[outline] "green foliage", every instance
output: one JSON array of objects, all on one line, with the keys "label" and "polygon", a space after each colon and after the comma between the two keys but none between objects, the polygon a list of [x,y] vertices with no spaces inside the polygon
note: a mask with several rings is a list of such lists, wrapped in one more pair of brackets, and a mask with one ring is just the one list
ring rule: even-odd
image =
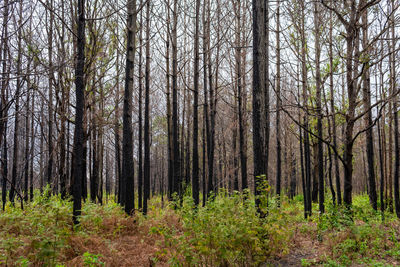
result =
[{"label": "green foliage", "polygon": [[[303,195],[298,195],[290,200],[283,194],[279,200],[270,195],[271,188],[265,176],[260,176],[261,210],[266,216],[260,217],[254,204],[254,195],[248,191],[244,193],[236,192],[231,193],[221,190],[209,199],[205,207],[194,206],[189,185],[182,198],[176,197],[174,202],[162,201],[160,196],[153,197],[149,203],[149,213],[145,216],[137,214],[134,220],[128,220],[122,208],[112,201],[101,206],[90,202],[83,203],[81,221],[78,228],[74,229],[71,218],[72,204],[69,199],[65,200],[50,194],[50,188],[45,188],[44,193],[36,191],[33,202],[25,204],[25,210],[7,204],[5,212],[0,212],[0,266],[61,266],[71,260],[66,256],[71,253],[85,266],[104,266],[111,253],[84,245],[92,238],[104,240],[113,238],[118,241],[128,231],[133,234],[146,233],[141,238],[143,243],[147,238],[158,240],[155,244],[157,253],[148,258],[153,263],[168,263],[172,266],[255,266],[271,262],[291,254],[291,250],[304,249],[304,245],[301,240],[311,242],[324,251],[298,260],[302,266],[347,266],[351,265],[370,266],[385,266],[396,265],[400,260],[400,223],[394,215],[386,210],[384,223],[380,213],[372,209],[367,195],[354,196],[352,209],[334,206],[328,193],[326,199],[326,213],[321,214],[314,212],[312,217],[305,220],[303,210]],[[73,240],[80,240],[83,244],[78,250],[75,244]],[[313,203],[313,209],[317,211],[317,204]],[[111,244],[104,242],[106,248]]]},{"label": "green foliage", "polygon": [[[313,218],[313,222],[317,224],[316,235],[318,240],[328,246],[331,253],[323,261],[326,266],[348,266],[354,264],[354,261],[363,266],[390,266],[385,263],[387,257],[398,260],[399,250],[400,246],[396,245],[400,237],[400,233],[394,229],[398,229],[398,221],[394,219],[393,214],[386,213],[387,222],[382,223],[380,213],[372,209],[367,195],[356,195],[353,200],[353,205],[351,209],[334,206],[329,201],[326,206],[326,213]],[[391,227],[394,223],[397,227]]]},{"label": "green foliage", "polygon": [[[7,263],[20,262],[15,265],[22,265],[30,262],[43,265],[43,266],[54,265],[56,258],[57,251],[66,247],[66,238],[71,234],[70,221],[72,207],[68,201],[64,201],[58,196],[49,196],[49,187],[46,187],[42,195],[37,190],[33,201],[25,206],[25,211],[7,204],[5,212],[0,214],[0,251],[2,251],[0,258],[1,262]],[[14,258],[23,251],[27,258],[21,259]]]},{"label": "green foliage", "polygon": [[[13,266],[54,266],[66,260],[63,252],[71,249],[70,239],[73,235],[84,236],[95,235],[104,231],[105,227],[103,221],[113,217],[120,218],[124,218],[124,214],[120,206],[112,202],[102,206],[87,202],[83,204],[81,222],[80,228],[75,232],[73,228],[72,217],[72,202],[68,199],[64,200],[58,195],[50,195],[51,187],[46,187],[41,195],[40,190],[34,191],[34,198],[32,202],[25,204],[24,210],[21,209],[8,203],[4,212],[0,212],[0,265]],[[119,234],[123,229],[124,225],[120,225],[114,228],[114,235]]]},{"label": "green foliage", "polygon": [[90,267],[105,266],[104,262],[103,262],[99,259],[103,256],[100,254],[92,254],[88,252],[86,252],[83,254],[83,258],[84,266]]},{"label": "green foliage", "polygon": [[176,267],[182,261],[191,266],[205,264],[211,266],[231,266],[262,263],[272,256],[287,253],[286,249],[291,233],[285,229],[284,224],[280,217],[276,221],[271,215],[264,219],[259,217],[254,206],[254,199],[247,194],[241,194],[236,192],[231,195],[224,191],[220,191],[214,199],[208,201],[206,207],[195,207],[191,196],[184,196],[182,206],[176,211],[182,220],[182,229],[163,224],[155,226],[150,229],[150,234],[161,234],[165,240],[164,245],[172,251],[170,263]]},{"label": "green foliage", "polygon": [[307,267],[315,265],[315,260],[303,259],[301,259],[301,266],[303,267]]}]

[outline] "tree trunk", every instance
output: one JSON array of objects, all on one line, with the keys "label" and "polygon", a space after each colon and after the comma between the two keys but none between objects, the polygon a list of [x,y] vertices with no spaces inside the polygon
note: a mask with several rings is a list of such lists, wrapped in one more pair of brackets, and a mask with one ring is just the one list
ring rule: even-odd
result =
[{"label": "tree trunk", "polygon": [[124,101],[123,110],[123,157],[122,162],[121,191],[122,195],[121,196],[122,203],[125,207],[125,212],[130,215],[134,212],[134,179],[133,156],[133,142],[132,119],[132,105],[133,83],[133,78],[134,58],[136,39],[136,0],[129,0],[127,3],[128,12],[127,19],[127,43],[126,66],[125,71],[126,75],[125,80]]},{"label": "tree trunk", "polygon": [[315,35],[315,49],[316,79],[316,98],[317,120],[317,134],[319,138],[318,141],[318,163],[319,197],[319,209],[320,213],[325,213],[324,200],[324,196],[325,192],[324,188],[324,177],[323,154],[323,144],[322,140],[323,136],[322,121],[322,99],[321,90],[322,92],[320,65],[320,56],[321,52],[320,41],[320,26],[322,23],[320,15],[319,3],[314,2],[314,13]]},{"label": "tree trunk", "polygon": [[[246,105],[243,105],[243,96],[242,67],[241,31],[241,2],[240,0],[237,2],[236,13],[236,47],[236,67],[237,81],[238,115],[239,137],[239,146],[240,164],[242,184],[242,191],[248,188],[247,169],[247,158],[245,146],[245,129],[244,125],[245,123],[243,114],[245,110]],[[235,187],[238,186],[236,180],[235,181]],[[237,175],[233,178],[237,180]],[[234,140],[234,141],[236,145],[236,140]]]},{"label": "tree trunk", "polygon": [[281,158],[281,133],[280,135],[281,129],[280,121],[281,99],[281,85],[280,80],[281,76],[280,71],[281,73],[280,66],[281,62],[280,55],[280,9],[279,5],[280,1],[278,0],[277,5],[277,15],[276,46],[277,44],[276,51],[277,62],[276,69],[276,96],[277,100],[276,105],[276,151],[277,155],[276,166],[276,192],[278,199],[278,206],[280,206],[281,184],[282,167]]},{"label": "tree trunk", "polygon": [[[199,169],[198,146],[198,103],[199,81],[199,26],[200,0],[196,0],[196,12],[195,25],[194,48],[194,89],[193,94],[194,92],[193,111],[193,147],[192,154],[193,152],[192,171],[192,192],[194,203],[197,206],[199,203]],[[186,163],[189,164],[189,162]]]},{"label": "tree trunk", "polygon": [[[336,127],[336,119],[335,114],[336,112],[334,102],[334,80],[333,73],[334,75],[333,58],[333,25],[332,10],[330,13],[330,17],[329,40],[329,58],[330,70],[329,77],[330,81],[329,85],[330,89],[330,103],[331,111],[334,115],[332,119],[332,133],[333,145],[336,149],[338,148],[337,144]],[[335,175],[336,187],[337,201],[338,205],[342,205],[340,174],[339,169],[339,165],[338,156],[335,152],[334,155]]]},{"label": "tree trunk", "polygon": [[261,144],[265,143],[262,127],[265,125],[263,108],[265,92],[265,79],[268,77],[265,77],[266,64],[265,60],[265,32],[264,25],[265,27],[264,7],[265,9],[264,1],[258,0],[252,0],[253,20],[253,85],[253,100],[252,104],[253,110],[253,142],[254,174],[255,195],[256,199],[255,202],[260,216],[264,216],[260,206],[261,202],[260,198],[261,190],[261,176],[266,174],[265,165],[266,167],[265,158],[266,152]]},{"label": "tree trunk", "polygon": [[74,140],[74,146],[73,153],[74,157],[73,164],[73,218],[74,224],[78,224],[81,213],[82,183],[84,167],[83,160],[84,153],[83,148],[84,137],[83,126],[84,98],[84,92],[85,88],[84,79],[85,51],[85,5],[84,0],[78,0],[77,37],[77,57],[75,71],[76,101],[75,123]]},{"label": "tree trunk", "polygon": [[[371,102],[371,94],[370,79],[369,62],[368,62],[363,74],[363,100],[364,110],[366,114],[364,119],[365,123],[365,127],[367,128],[366,135],[366,151],[367,155],[368,175],[368,180],[369,196],[370,202],[374,210],[377,210],[377,198],[375,177],[374,162],[373,128]],[[362,18],[363,46],[365,50],[368,45],[368,25],[367,10],[363,12]]]},{"label": "tree trunk", "polygon": [[[394,199],[395,211],[398,218],[400,218],[400,205],[399,182],[400,155],[399,138],[399,130],[398,115],[397,104],[398,98],[397,94],[398,90],[396,86],[396,66],[395,62],[396,58],[395,45],[396,45],[395,28],[394,14],[392,12],[391,21],[391,28],[390,26],[392,40],[390,46],[391,53],[390,56],[390,79],[391,91],[393,95],[393,109],[394,131],[394,145],[395,149],[394,176],[393,178],[394,182]],[[392,11],[395,7],[394,0],[392,0],[391,3]],[[375,193],[375,203],[376,201],[376,191]],[[366,17],[365,19],[365,24],[367,24]],[[376,210],[376,205],[374,207]]]},{"label": "tree trunk", "polygon": [[1,116],[0,127],[0,148],[3,143],[2,154],[2,161],[1,165],[2,171],[1,178],[2,176],[2,194],[3,212],[5,208],[7,198],[7,178],[8,170],[7,165],[8,161],[7,152],[7,142],[6,138],[7,126],[8,108],[6,108],[6,104],[8,101],[8,87],[9,75],[7,70],[8,54],[8,24],[9,2],[8,0],[4,0],[4,7],[2,27],[2,42],[0,46],[0,56],[2,60],[2,70],[1,93],[0,111]]},{"label": "tree trunk", "polygon": [[22,84],[21,71],[22,65],[21,61],[22,55],[22,21],[23,11],[22,0],[19,6],[19,16],[17,38],[18,53],[17,60],[17,76],[15,96],[15,111],[13,145],[12,173],[10,194],[9,197],[11,202],[14,203],[15,193],[16,195],[17,170],[19,162],[18,157],[18,153],[19,143],[18,139],[19,135],[19,116],[20,110],[19,103],[21,91]]},{"label": "tree trunk", "polygon": [[144,130],[144,184],[143,207],[143,214],[146,215],[147,213],[148,206],[147,202],[150,197],[150,112],[149,108],[150,104],[150,0],[147,1],[146,16],[146,55],[145,78],[145,104]]},{"label": "tree trunk", "polygon": [[182,180],[181,173],[181,168],[179,138],[179,130],[178,103],[178,90],[177,85],[178,73],[177,58],[178,54],[177,47],[177,34],[178,12],[178,0],[174,0],[173,7],[173,16],[172,39],[172,134],[173,166],[173,193],[177,193],[180,197],[182,193],[181,190],[182,185],[181,184]]},{"label": "tree trunk", "polygon": [[[138,124],[139,122],[138,129],[139,133],[138,134],[138,188],[138,205],[139,211],[143,206],[143,149],[143,127],[142,129],[143,124],[142,111],[143,86],[142,81],[143,77],[142,68],[142,53],[143,35],[142,37],[143,31],[143,27],[140,27],[139,34],[139,58],[138,67],[139,79],[138,112]],[[140,11],[140,25],[143,25],[143,13],[144,12]],[[143,0],[140,1],[140,6],[142,6]]]},{"label": "tree trunk", "polygon": [[[48,125],[48,152],[47,175],[47,184],[52,185],[53,157],[53,106],[52,108],[53,102],[53,86],[54,78],[53,61],[52,63],[53,57],[53,32],[54,16],[54,12],[50,11],[50,19],[48,35],[48,41],[49,49],[48,47],[49,65],[48,93],[49,95],[48,104],[48,114],[49,118]],[[51,11],[53,8],[53,0],[48,0],[47,3]]]}]

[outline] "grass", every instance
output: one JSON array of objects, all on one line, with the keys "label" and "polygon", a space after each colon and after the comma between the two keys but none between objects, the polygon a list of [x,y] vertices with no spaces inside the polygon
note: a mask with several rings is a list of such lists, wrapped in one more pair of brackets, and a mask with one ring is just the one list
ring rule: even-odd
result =
[{"label": "grass", "polygon": [[102,206],[88,202],[84,203],[82,211],[81,224],[74,230],[71,217],[72,209],[71,201],[62,199],[58,196],[43,197],[36,191],[34,201],[25,205],[25,210],[7,204],[5,212],[0,212],[0,265],[9,266],[133,266],[259,266],[295,263],[305,266],[397,266],[400,262],[400,223],[391,212],[385,212],[385,221],[382,223],[381,214],[371,209],[367,195],[354,196],[354,204],[351,215],[347,210],[332,206],[328,198],[326,205],[326,214],[318,215],[315,203],[313,216],[305,221],[303,214],[302,195],[297,196],[292,200],[282,197],[280,209],[274,198],[269,198],[268,215],[264,218],[258,218],[252,194],[228,194],[222,191],[204,207],[194,208],[189,191],[182,201],[161,203],[161,197],[155,197],[150,201],[149,214],[145,217],[139,213],[132,218],[126,216],[120,206],[111,201]]}]

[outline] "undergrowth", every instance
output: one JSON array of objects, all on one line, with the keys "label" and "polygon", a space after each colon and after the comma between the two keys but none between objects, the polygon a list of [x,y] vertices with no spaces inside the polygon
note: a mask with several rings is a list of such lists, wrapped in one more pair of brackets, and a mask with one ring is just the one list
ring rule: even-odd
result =
[{"label": "undergrowth", "polygon": [[[188,266],[204,265],[209,266],[233,266],[237,265],[246,266],[262,263],[272,256],[283,255],[288,252],[288,245],[293,231],[285,225],[283,215],[271,216],[264,218],[259,217],[254,206],[254,199],[246,198],[242,195],[237,193],[230,196],[224,192],[220,192],[216,197],[207,202],[206,206],[195,208],[193,201],[189,194],[184,197],[182,204],[175,212],[180,219],[180,224],[164,224],[165,220],[160,220],[151,227],[151,233],[164,236],[164,247],[168,248],[160,253],[170,253],[169,263],[174,266],[180,266],[183,261]],[[159,215],[166,216],[165,212]]]},{"label": "undergrowth", "polygon": [[48,187],[42,195],[37,191],[32,202],[26,204],[23,211],[19,206],[7,204],[4,212],[0,212],[0,266],[127,266],[131,264],[163,266],[271,266],[280,264],[280,260],[298,255],[295,261],[304,266],[397,266],[400,262],[400,223],[391,212],[385,211],[383,222],[381,213],[373,210],[370,206],[367,195],[354,196],[352,210],[332,205],[328,194],[326,202],[326,213],[321,215],[317,211],[317,203],[313,204],[313,216],[304,220],[303,207],[303,199],[301,194],[290,200],[284,196],[279,201],[272,197],[266,198],[270,188],[266,189],[261,208],[266,216],[259,216],[254,205],[254,196],[248,192],[244,194],[221,191],[216,194],[204,206],[195,207],[189,190],[182,199],[169,202],[161,200],[159,196],[152,197],[148,215],[144,216],[137,212],[133,218],[126,216],[122,208],[111,199],[103,206],[86,201],[83,205],[80,225],[74,228],[71,220],[72,202],[50,194]]},{"label": "undergrowth", "polygon": [[[74,242],[78,238],[83,238],[93,235],[101,234],[103,236],[111,234],[106,228],[110,226],[105,223],[112,218],[117,218],[116,224],[111,225],[113,234],[118,234],[123,228],[122,224],[126,218],[121,208],[116,204],[111,202],[105,205],[101,206],[86,201],[83,206],[80,226],[74,231],[71,215],[72,211],[72,204],[69,199],[65,200],[61,199],[59,195],[53,195],[49,194],[49,188],[46,188],[42,195],[37,191],[32,202],[26,204],[23,210],[8,203],[5,208],[5,212],[0,212],[0,265],[11,266],[62,266],[61,263],[66,262],[70,257],[79,256],[87,260],[81,252]],[[101,255],[97,255],[96,260],[100,262]],[[97,264],[89,266],[99,266]]]}]

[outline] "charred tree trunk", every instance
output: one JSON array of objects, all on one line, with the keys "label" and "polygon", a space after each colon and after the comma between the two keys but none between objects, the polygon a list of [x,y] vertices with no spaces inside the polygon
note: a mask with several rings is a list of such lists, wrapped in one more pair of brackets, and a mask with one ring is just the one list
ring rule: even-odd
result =
[{"label": "charred tree trunk", "polygon": [[133,83],[133,74],[134,62],[135,44],[136,40],[135,36],[136,30],[136,0],[129,0],[127,3],[128,12],[127,19],[127,47],[125,75],[124,105],[123,106],[123,150],[122,169],[121,184],[122,182],[121,191],[121,201],[125,208],[125,212],[130,215],[134,212],[134,177],[133,154],[133,142],[132,119],[132,105]]},{"label": "charred tree trunk", "polygon": [[280,135],[281,129],[280,121],[281,99],[281,85],[280,80],[281,72],[280,67],[281,62],[280,49],[280,6],[279,8],[280,1],[278,0],[277,5],[277,20],[276,41],[276,45],[277,45],[276,49],[277,63],[276,67],[277,71],[276,76],[276,95],[277,99],[276,106],[276,151],[277,155],[276,166],[276,193],[278,197],[278,206],[280,206],[281,184],[282,167],[281,156],[281,133]]},{"label": "charred tree trunk", "polygon": [[[374,162],[374,147],[373,128],[371,102],[371,94],[370,77],[369,62],[368,62],[363,74],[363,100],[364,110],[366,113],[364,120],[365,120],[365,127],[367,128],[366,135],[366,151],[367,155],[368,175],[368,180],[369,196],[370,202],[374,210],[377,210],[377,197],[375,177]],[[367,10],[365,10],[362,16],[363,47],[367,48],[369,40],[368,39],[368,25]]]},{"label": "charred tree trunk", "polygon": [[[199,81],[199,24],[200,0],[196,0],[196,8],[195,29],[194,52],[194,92],[193,90],[194,95],[193,108],[193,147],[192,154],[193,152],[192,171],[192,194],[195,206],[199,205],[199,169],[198,146],[198,103]],[[186,163],[189,164],[189,162]]]},{"label": "charred tree trunk", "polygon": [[265,157],[266,153],[263,146],[259,145],[265,143],[263,129],[265,122],[264,118],[263,99],[265,95],[265,79],[268,77],[265,77],[266,64],[265,60],[265,49],[266,45],[265,40],[265,12],[264,7],[265,9],[264,1],[258,0],[252,0],[253,22],[252,24],[253,28],[253,100],[252,104],[253,110],[253,140],[254,178],[256,205],[260,216],[264,216],[260,208],[261,200],[260,202],[261,187],[260,189],[261,176],[266,174],[266,166]]},{"label": "charred tree trunk", "polygon": [[19,16],[17,36],[18,41],[17,42],[18,50],[18,54],[16,66],[17,70],[17,76],[15,96],[15,111],[13,145],[13,152],[12,169],[11,186],[10,193],[9,197],[11,202],[14,203],[15,193],[16,195],[17,177],[17,170],[19,162],[18,157],[18,153],[19,143],[18,138],[20,130],[19,126],[20,98],[22,84],[23,82],[21,77],[22,65],[22,18],[23,14],[22,7],[22,0],[19,6]]},{"label": "charred tree trunk", "polygon": [[320,59],[321,50],[320,41],[320,26],[322,22],[320,15],[319,3],[315,2],[314,5],[314,13],[315,35],[315,49],[316,79],[316,103],[317,119],[318,151],[317,150],[318,158],[318,173],[319,195],[319,209],[320,213],[325,213],[324,200],[325,191],[324,182],[324,169],[323,162],[324,164],[323,155],[323,145],[322,138],[323,140],[322,117],[322,93],[321,95],[322,87],[321,82]]},{"label": "charred tree trunk", "polygon": [[76,101],[75,124],[73,156],[74,154],[73,169],[73,218],[74,224],[78,224],[81,213],[82,184],[84,168],[83,162],[84,158],[83,144],[84,140],[83,122],[84,104],[84,92],[85,88],[84,79],[85,51],[85,0],[78,0],[77,21],[77,57],[75,71]]},{"label": "charred tree trunk", "polygon": [[[142,72],[142,56],[143,48],[142,50],[143,38],[142,36],[143,32],[143,27],[141,26],[139,32],[139,58],[138,67],[139,79],[138,112],[138,129],[139,133],[138,134],[138,167],[138,205],[139,211],[143,206],[143,130],[142,126],[143,126],[142,110],[143,86],[142,81],[143,77]],[[143,13],[144,12],[140,11],[140,25],[144,25],[143,24]],[[139,5],[142,5],[143,0],[141,0]]]},{"label": "charred tree trunk", "polygon": [[143,214],[147,214],[148,205],[147,202],[150,197],[150,109],[150,48],[150,1],[147,1],[146,14],[146,55],[145,78],[145,104],[144,130],[144,184],[143,207]]},{"label": "charred tree trunk", "polygon": [[181,173],[180,149],[179,140],[179,130],[178,103],[178,90],[177,86],[178,72],[178,65],[177,58],[178,54],[177,47],[177,34],[178,12],[178,0],[174,0],[173,7],[173,16],[172,39],[172,139],[173,161],[173,193],[178,193],[181,197],[181,184],[182,180]]}]

